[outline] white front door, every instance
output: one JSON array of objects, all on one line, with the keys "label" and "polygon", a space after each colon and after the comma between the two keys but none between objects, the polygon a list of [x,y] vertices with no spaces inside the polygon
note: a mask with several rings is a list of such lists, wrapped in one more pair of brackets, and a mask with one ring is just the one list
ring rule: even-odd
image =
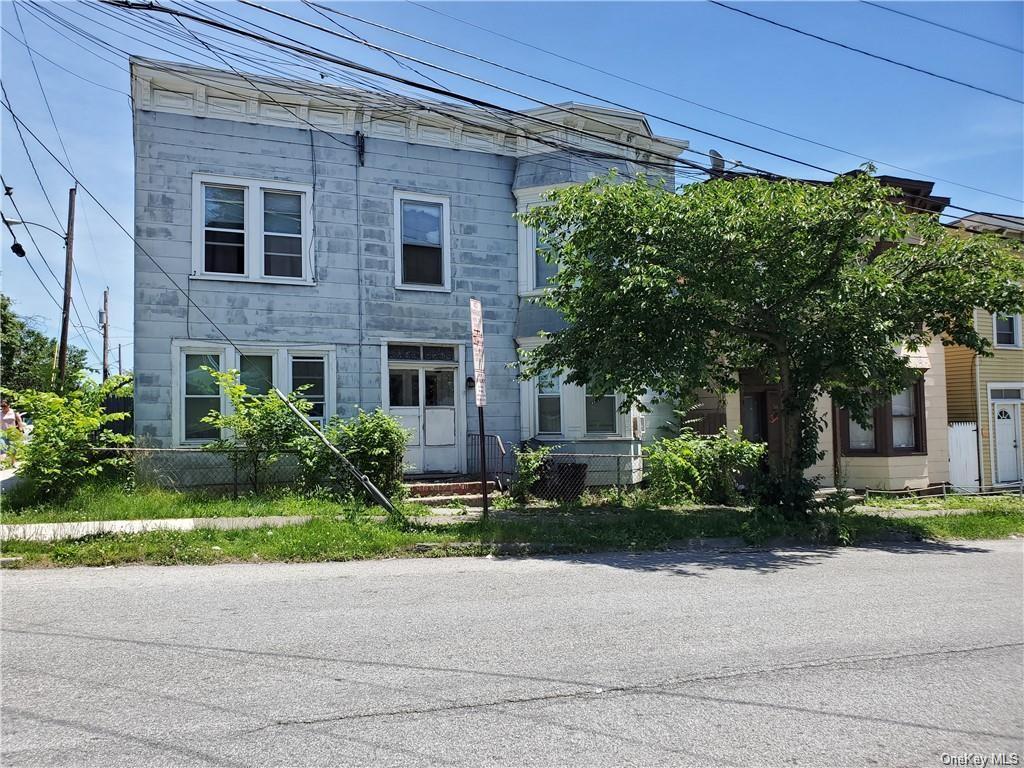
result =
[{"label": "white front door", "polygon": [[459,458],[456,439],[456,380],[457,366],[434,363],[392,363],[388,367],[388,411],[400,421],[409,434],[404,460],[409,474],[458,472]]},{"label": "white front door", "polygon": [[1020,458],[1020,405],[1016,403],[996,403],[993,408],[994,414],[994,420],[996,479],[996,483],[1012,483],[1021,481]]}]

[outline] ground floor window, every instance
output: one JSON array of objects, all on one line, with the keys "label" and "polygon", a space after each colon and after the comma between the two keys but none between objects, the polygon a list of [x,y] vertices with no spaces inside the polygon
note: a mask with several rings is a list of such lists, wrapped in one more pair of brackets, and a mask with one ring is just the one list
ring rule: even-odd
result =
[{"label": "ground floor window", "polygon": [[616,400],[615,396],[610,394],[606,395],[596,396],[587,393],[585,397],[585,426],[587,434],[613,434],[618,432]]},{"label": "ground floor window", "polygon": [[892,396],[885,402],[872,411],[866,424],[860,424],[851,418],[846,409],[839,411],[839,423],[843,453],[847,455],[879,455],[888,456],[901,454],[926,452],[924,410],[924,381],[920,378]]},{"label": "ground floor window", "polygon": [[218,384],[206,369],[221,370],[221,354],[198,353],[184,355],[184,382],[183,393],[184,439],[189,440],[211,440],[219,437],[219,429],[201,420],[212,411],[219,411],[221,407],[221,397]]},{"label": "ground floor window", "polygon": [[561,434],[562,430],[561,405],[561,384],[558,376],[548,371],[537,379],[537,407],[538,421],[537,430],[538,434],[551,435]]},{"label": "ground floor window", "polygon": [[228,406],[216,382],[205,368],[223,371],[237,370],[240,382],[245,385],[249,395],[268,396],[275,387],[286,393],[303,388],[303,397],[313,405],[308,415],[311,420],[323,424],[333,411],[333,392],[335,376],[331,348],[248,346],[239,350],[232,346],[176,342],[180,374],[176,386],[174,412],[176,441],[196,443],[221,438],[220,431],[201,420],[212,410],[221,411]]}]

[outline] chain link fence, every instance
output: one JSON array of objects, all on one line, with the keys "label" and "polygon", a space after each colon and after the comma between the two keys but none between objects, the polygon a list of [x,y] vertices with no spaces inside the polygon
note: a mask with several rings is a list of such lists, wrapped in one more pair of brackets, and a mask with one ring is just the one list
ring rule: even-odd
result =
[{"label": "chain link fence", "polygon": [[531,492],[539,498],[557,501],[575,501],[588,489],[630,488],[638,485],[643,479],[643,460],[641,455],[582,453],[553,453],[544,460],[539,478]]},{"label": "chain link fence", "polygon": [[244,452],[239,450],[211,450],[196,448],[117,447],[92,449],[104,458],[120,458],[121,469],[140,487],[156,487],[178,491],[201,491],[212,494],[236,496],[294,484],[298,473],[298,455],[293,452],[281,452],[277,461],[255,474],[244,459]]}]

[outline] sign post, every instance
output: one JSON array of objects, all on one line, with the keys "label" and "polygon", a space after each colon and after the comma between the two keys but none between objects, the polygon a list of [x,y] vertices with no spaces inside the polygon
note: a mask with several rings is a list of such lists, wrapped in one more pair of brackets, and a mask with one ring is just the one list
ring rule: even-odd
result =
[{"label": "sign post", "polygon": [[486,465],[486,450],[484,416],[484,407],[486,403],[486,378],[484,348],[483,315],[481,302],[477,299],[473,298],[470,303],[473,355],[474,362],[475,394],[479,422],[480,478],[483,503],[483,517],[487,518],[489,509],[488,496],[488,485]]}]

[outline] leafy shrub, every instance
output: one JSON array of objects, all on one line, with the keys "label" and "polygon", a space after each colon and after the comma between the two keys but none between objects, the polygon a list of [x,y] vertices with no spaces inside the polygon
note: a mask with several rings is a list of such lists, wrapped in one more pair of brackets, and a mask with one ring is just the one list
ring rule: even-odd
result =
[{"label": "leafy shrub", "polygon": [[40,498],[55,497],[69,493],[87,479],[112,474],[128,465],[128,460],[114,451],[96,451],[95,448],[112,448],[131,443],[132,437],[115,434],[107,425],[128,417],[127,413],[107,413],[103,405],[107,397],[130,394],[131,378],[126,376],[116,376],[101,384],[82,378],[77,389],[61,394],[28,390],[14,396],[17,406],[33,419],[32,435],[19,449],[17,474],[25,480]]},{"label": "leafy shrub", "polygon": [[[397,419],[379,409],[372,412],[359,411],[354,418],[332,417],[323,431],[326,437],[357,469],[366,474],[382,493],[390,499],[397,500],[404,496],[404,487],[402,483],[404,468],[403,460],[408,434]],[[341,461],[314,435],[305,435],[292,442],[299,453],[300,485],[308,493],[328,492],[339,498],[363,499],[365,490],[342,465]]]},{"label": "leafy shrub", "polygon": [[553,451],[554,446],[517,446],[512,449],[514,461],[514,467],[510,490],[511,498],[518,503],[525,503],[529,500],[530,494],[540,479],[545,461]]},{"label": "leafy shrub", "polygon": [[[231,405],[228,413],[213,411],[201,420],[227,432],[229,436],[206,444],[203,449],[215,452],[226,451],[234,465],[246,475],[254,490],[259,491],[260,482],[272,465],[277,462],[304,428],[299,419],[280,398],[274,395],[249,395],[246,385],[240,382],[238,370],[222,372],[204,367],[226,394]],[[302,412],[308,412],[311,406],[298,392],[288,395],[288,399]]]},{"label": "leafy shrub", "polygon": [[3,430],[0,434],[0,453],[2,453],[2,457],[0,457],[0,466],[7,467],[12,466],[18,460],[20,450],[25,440],[25,436],[18,428],[13,427]]},{"label": "leafy shrub", "polygon": [[678,437],[661,439],[645,449],[645,472],[650,492],[659,502],[672,503],[691,500],[706,503],[734,504],[740,500],[737,482],[742,471],[756,471],[765,453],[765,445],[740,439],[738,434],[731,435],[723,428],[716,436],[704,437],[687,430]]}]

